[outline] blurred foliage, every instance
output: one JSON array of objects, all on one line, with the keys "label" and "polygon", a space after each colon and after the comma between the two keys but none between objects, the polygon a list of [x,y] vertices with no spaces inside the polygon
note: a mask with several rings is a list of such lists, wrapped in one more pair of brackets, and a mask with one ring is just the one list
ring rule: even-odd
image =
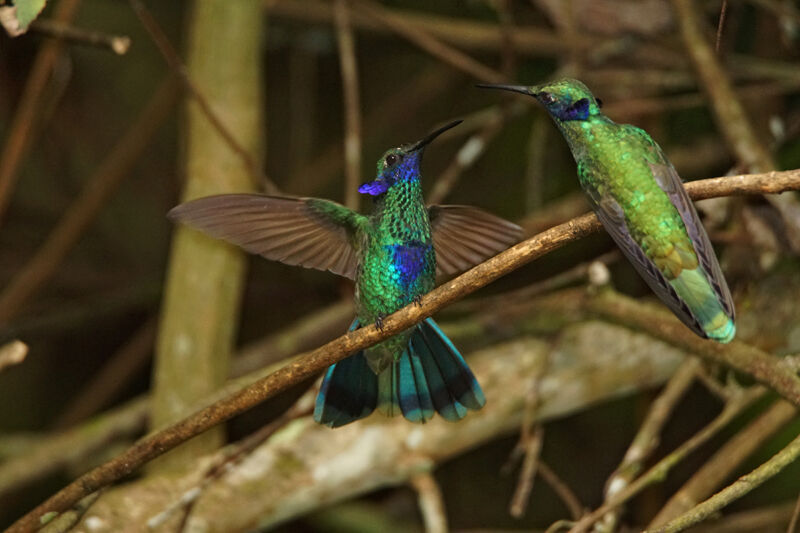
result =
[{"label": "blurred foliage", "polygon": [[[87,382],[158,311],[171,227],[163,214],[177,202],[182,170],[179,165],[181,114],[174,112],[50,281],[12,320],[0,325],[0,341],[20,337],[32,347],[26,363],[0,373],[0,435],[51,430]],[[70,44],[59,60],[40,104],[42,120],[0,230],[0,288],[25,266],[94,171],[139,114],[168,69],[126,2],[83,0],[75,26],[132,37],[133,47],[122,57],[98,48]],[[605,102],[612,117],[644,127],[665,147],[686,179],[723,175],[735,165],[709,109],[701,103],[682,105],[679,99],[699,93],[665,0],[667,21],[647,34],[616,25],[614,17],[636,2],[613,0],[591,1],[573,0],[573,25],[577,35],[622,46],[623,52],[592,59],[591,49],[579,54],[579,74]],[[287,14],[279,5],[266,16],[266,172],[284,192],[342,200],[342,95],[335,37],[330,23]],[[435,59],[386,30],[359,30],[356,41],[362,97],[364,181],[383,150],[419,137],[437,123],[499,104],[498,94],[473,89],[474,79]],[[744,103],[760,134],[784,169],[800,166],[800,22],[767,6],[791,6],[791,2],[730,2],[722,45],[725,64],[739,88],[750,88]],[[547,425],[542,457],[591,508],[601,503],[603,485],[625,451],[652,397],[647,393],[600,406]],[[517,475],[498,475],[517,439],[509,435],[448,463],[437,471],[453,528],[542,528],[567,514],[549,487],[537,478],[526,518],[515,521],[506,512]],[[784,298],[779,308],[772,302],[787,290],[797,294],[799,264],[781,247],[777,263],[757,261],[764,253],[741,229],[740,212],[724,212],[721,224],[709,228],[713,240],[744,248],[748,260],[732,283],[739,310],[741,338],[778,354],[800,351],[799,310]],[[329,274],[252,259],[238,338],[241,345],[276,332],[309,312],[350,295],[350,284]],[[534,107],[509,120],[477,163],[463,174],[446,202],[478,205],[513,220],[525,218],[529,137],[534,119],[543,117]],[[287,524],[282,531],[340,531],[354,517],[375,515],[377,525],[388,519],[397,530],[417,531],[415,495],[408,489],[382,491],[353,503]],[[31,32],[17,40],[0,33],[0,137],[4,143],[35,54],[46,38]],[[518,271],[478,294],[485,295],[540,281],[612,248],[605,235],[583,240]],[[680,403],[656,455],[660,456],[680,444],[717,412],[720,402],[698,385]],[[549,129],[542,181],[542,209],[578,188],[574,165],[560,135]],[[499,0],[464,0],[434,3],[423,0],[386,0],[383,7],[497,25]],[[630,507],[629,522],[642,524],[723,441],[717,438],[666,481],[641,495]],[[565,31],[553,1],[510,1],[513,25],[558,34]],[[562,53],[516,53],[514,79],[534,84],[552,74],[568,57],[568,36]],[[779,502],[797,495],[800,465],[796,465],[733,507],[739,509]],[[456,131],[450,139],[438,141],[426,154],[423,173],[427,191],[466,139]],[[0,526],[69,480],[61,476],[7,499],[0,508]],[[188,2],[149,2],[152,12],[180,50]],[[121,379],[113,399],[117,403],[148,390],[150,366],[146,362]],[[286,402],[285,397],[235,421],[231,438],[240,438],[273,417]],[[771,455],[800,431],[800,421],[787,426],[737,472],[747,472]],[[442,81],[411,105],[397,89],[418,77],[438,72]],[[627,293],[650,295],[628,264],[612,265],[614,284]],[[631,55],[646,46],[661,47],[675,62],[654,65]],[[499,50],[478,47],[466,51],[489,66],[500,68]],[[711,40],[721,2],[701,2]],[[628,101],[652,100],[650,112],[626,112]],[[763,60],[775,67],[772,76],[751,66]],[[775,314],[767,328],[752,315]],[[713,148],[701,158],[695,150],[704,142]],[[591,16],[591,27],[582,26],[582,16]],[[688,83],[670,82],[681,74]],[[779,235],[780,225],[766,224]]]}]

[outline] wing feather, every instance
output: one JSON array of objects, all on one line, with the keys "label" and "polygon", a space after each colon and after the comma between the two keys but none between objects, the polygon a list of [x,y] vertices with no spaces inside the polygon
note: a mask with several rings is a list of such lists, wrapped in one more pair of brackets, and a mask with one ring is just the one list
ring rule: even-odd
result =
[{"label": "wing feather", "polygon": [[455,205],[434,205],[429,208],[438,273],[449,275],[463,271],[482,262],[519,241],[523,233],[521,228],[515,224],[475,207]]},{"label": "wing feather", "polygon": [[677,209],[686,229],[705,276],[715,292],[724,311],[731,319],[735,318],[734,304],[726,281],[709,238],[690,199],[676,170],[659,148],[659,162],[649,164],[654,177],[659,186],[668,196]]},{"label": "wing feather", "polygon": [[366,218],[334,202],[316,199],[259,195],[255,194],[230,194],[205,197],[179,205],[169,212],[168,217],[216,238],[221,239],[241,247],[251,253],[289,264],[330,271],[355,280],[358,266],[353,244],[363,226],[368,222]]},{"label": "wing feather", "polygon": [[662,302],[666,304],[681,321],[701,337],[707,337],[702,326],[691,311],[686,302],[680,297],[664,275],[648,257],[632,236],[627,225],[622,207],[612,197],[600,198],[596,191],[587,189],[595,212],[606,230],[639,274]]}]

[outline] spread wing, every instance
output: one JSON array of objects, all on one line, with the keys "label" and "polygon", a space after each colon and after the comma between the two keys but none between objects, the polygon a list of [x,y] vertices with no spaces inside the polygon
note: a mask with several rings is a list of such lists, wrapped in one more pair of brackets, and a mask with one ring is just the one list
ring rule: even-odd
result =
[{"label": "spread wing", "polygon": [[214,237],[239,246],[251,253],[288,264],[329,271],[355,280],[358,266],[358,257],[353,245],[360,229],[366,222],[366,218],[337,203],[321,199],[272,196],[252,194],[227,194],[201,198],[177,206],[169,212],[168,217]]},{"label": "spread wing", "polygon": [[450,275],[466,270],[482,262],[519,241],[523,234],[522,228],[506,220],[474,207],[455,205],[433,205],[428,207],[431,224],[438,273]]},{"label": "spread wing", "polygon": [[653,144],[653,150],[649,153],[648,162],[655,180],[659,186],[669,197],[672,203],[677,209],[691,240],[693,248],[699,260],[700,264],[724,311],[733,320],[735,313],[731,294],[707,234],[676,170],[663,153],[658,145]]}]

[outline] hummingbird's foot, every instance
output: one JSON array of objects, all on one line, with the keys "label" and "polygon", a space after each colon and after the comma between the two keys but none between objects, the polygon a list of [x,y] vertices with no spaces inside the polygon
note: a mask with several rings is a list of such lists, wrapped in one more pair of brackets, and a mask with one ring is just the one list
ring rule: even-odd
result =
[{"label": "hummingbird's foot", "polygon": [[384,326],[383,323],[384,315],[378,315],[376,319],[375,320],[375,327],[380,331],[382,331]]},{"label": "hummingbird's foot", "polygon": [[413,299],[413,303],[418,307],[422,307],[422,295],[416,295]]}]

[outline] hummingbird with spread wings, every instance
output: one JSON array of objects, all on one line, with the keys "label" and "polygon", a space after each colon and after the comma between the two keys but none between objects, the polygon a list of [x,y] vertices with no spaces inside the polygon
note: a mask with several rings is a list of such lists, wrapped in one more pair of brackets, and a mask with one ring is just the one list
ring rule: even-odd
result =
[{"label": "hummingbird with spread wings", "polygon": [[[350,331],[373,324],[380,328],[382,318],[411,303],[433,289],[437,273],[451,275],[470,268],[517,242],[523,233],[519,226],[477,208],[457,205],[425,205],[422,191],[420,165],[425,147],[440,134],[461,122],[455,121],[435,131],[419,141],[388,150],[378,162],[376,179],[362,185],[358,191],[373,198],[372,212],[366,216],[326,199],[250,194],[227,194],[196,199],[173,208],[167,216],[216,238],[238,245],[248,252],[291,265],[327,270],[355,281],[356,316]],[[447,421],[459,421],[470,410],[480,409],[485,403],[483,392],[459,351],[430,317],[413,327],[330,366],[324,376],[314,410],[315,421],[335,428],[362,418],[377,410],[390,417],[401,413],[407,420],[418,423],[429,421],[437,411]]]},{"label": "hummingbird with spread wings", "polygon": [[532,96],[545,108],[565,138],[576,162],[579,181],[600,221],[624,254],[655,293],[679,319],[701,337],[725,344],[735,337],[735,311],[730,292],[706,232],[677,172],[660,147],[645,131],[632,125],[615,123],[602,112],[600,103],[582,82],[571,78],[535,86],[483,85],[478,87],[512,91]]}]

